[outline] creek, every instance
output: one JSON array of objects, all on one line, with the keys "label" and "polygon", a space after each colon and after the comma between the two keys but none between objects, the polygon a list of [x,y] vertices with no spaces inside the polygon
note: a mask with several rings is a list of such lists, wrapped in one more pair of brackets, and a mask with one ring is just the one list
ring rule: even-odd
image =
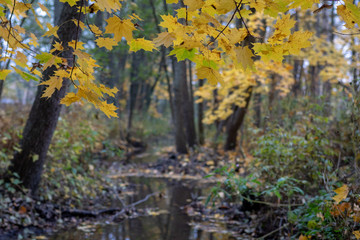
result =
[{"label": "creek", "polygon": [[[147,200],[136,206],[136,213],[121,221],[117,222],[106,221],[93,223],[65,230],[60,231],[48,238],[54,240],[80,240],[84,239],[105,240],[217,240],[250,239],[247,237],[242,237],[231,231],[231,225],[223,221],[219,221],[201,216],[195,216],[187,213],[191,212],[191,208],[187,210],[186,205],[197,199],[205,199],[214,183],[205,183],[199,180],[193,180],[136,176],[119,177],[119,181],[123,182],[127,184],[127,192],[123,200],[127,205],[138,201],[155,192],[159,192],[159,194],[154,195]],[[147,159],[135,159],[136,163],[152,161],[153,157],[151,160]]]}]

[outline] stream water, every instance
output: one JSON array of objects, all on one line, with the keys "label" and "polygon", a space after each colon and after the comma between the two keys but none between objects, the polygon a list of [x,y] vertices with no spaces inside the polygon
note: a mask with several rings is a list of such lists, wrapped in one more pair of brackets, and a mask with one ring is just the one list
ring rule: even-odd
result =
[{"label": "stream water", "polygon": [[120,180],[128,183],[132,194],[128,194],[125,200],[126,204],[130,204],[145,198],[149,194],[156,192],[161,192],[161,194],[154,195],[146,201],[136,206],[137,212],[144,212],[148,216],[140,216],[132,218],[127,218],[122,221],[117,223],[104,221],[71,229],[61,231],[48,238],[54,240],[80,240],[84,239],[105,240],[219,240],[242,239],[249,239],[237,236],[229,230],[225,223],[217,222],[212,220],[204,221],[195,220],[195,218],[187,215],[182,207],[186,205],[191,201],[198,196],[207,196],[211,186],[200,182],[196,180],[178,180],[166,178],[140,177],[125,177]]}]

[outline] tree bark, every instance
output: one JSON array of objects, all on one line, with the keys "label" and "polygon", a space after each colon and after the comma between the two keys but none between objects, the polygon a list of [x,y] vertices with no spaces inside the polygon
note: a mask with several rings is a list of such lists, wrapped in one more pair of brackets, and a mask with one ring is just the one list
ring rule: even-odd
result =
[{"label": "tree bark", "polygon": [[224,150],[226,151],[233,150],[236,148],[237,136],[238,129],[240,128],[242,124],[249,105],[253,89],[252,85],[247,90],[248,96],[245,98],[246,106],[241,108],[236,106],[234,112],[231,116],[227,124],[226,133],[227,131],[226,141],[224,145]]},{"label": "tree bark", "polygon": [[185,125],[186,131],[187,143],[190,148],[192,148],[197,144],[197,140],[195,127],[194,116],[194,109],[193,105],[192,96],[191,97],[192,92],[191,88],[192,88],[190,80],[188,84],[186,73],[186,60],[185,62],[185,72],[183,81],[181,81],[183,93],[182,92],[183,98],[183,105],[184,105],[183,109],[184,113],[183,114]]},{"label": "tree bark", "polygon": [[[204,116],[204,104],[205,103],[201,102],[197,104],[198,108],[198,112],[197,110],[198,116],[198,130],[199,140],[199,144],[202,145],[205,143],[204,134],[204,126],[202,121]],[[203,86],[204,82],[203,78],[198,80],[199,84],[199,88],[201,88]]]},{"label": "tree bark", "polygon": [[185,61],[176,62],[176,59],[174,62],[174,82],[173,86],[174,98],[174,108],[175,136],[175,140],[176,150],[178,153],[185,154],[188,152],[187,149],[185,129],[184,116],[183,92],[184,92],[184,80],[186,83],[186,68]]},{"label": "tree bark", "polygon": [[4,84],[4,80],[0,80],[0,101],[2,97],[2,95]]},{"label": "tree bark", "polygon": [[[43,84],[38,86],[36,96],[23,132],[23,137],[21,141],[21,150],[15,153],[9,168],[10,172],[15,172],[19,175],[23,185],[31,190],[31,194],[35,195],[39,185],[48,149],[54,132],[56,127],[61,109],[60,101],[65,95],[69,83],[69,79],[63,81],[63,85],[61,89],[53,94],[50,99],[40,98],[44,90]],[[78,5],[71,7],[67,4],[64,4],[59,19],[58,26],[60,26],[58,33],[59,39],[66,47],[68,42],[77,39],[79,35],[78,28],[72,20],[84,15],[78,13]],[[72,61],[73,57],[72,50],[61,52],[59,56],[68,60],[68,64],[72,66]],[[47,81],[56,69],[54,66],[44,71],[43,76],[43,81]],[[84,4],[84,1],[80,1],[79,4]]]},{"label": "tree bark", "polygon": [[128,114],[127,135],[127,139],[128,137],[129,139],[132,126],[133,115],[139,90],[140,82],[140,74],[141,76],[140,69],[140,65],[144,56],[144,51],[137,51],[139,52],[134,52],[132,55],[132,60],[130,78],[130,87],[129,91],[128,108]]}]

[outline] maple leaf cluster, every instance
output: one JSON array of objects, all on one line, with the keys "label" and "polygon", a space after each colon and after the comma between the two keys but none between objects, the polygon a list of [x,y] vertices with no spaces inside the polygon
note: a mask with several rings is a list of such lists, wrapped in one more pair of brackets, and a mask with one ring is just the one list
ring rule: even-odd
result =
[{"label": "maple leaf cluster", "polygon": [[[265,66],[261,62],[268,64],[282,63],[284,56],[300,54],[301,49],[310,47],[311,32],[302,30],[294,31],[295,21],[288,12],[296,8],[309,9],[315,4],[320,4],[319,0],[183,0],[184,6],[177,0],[165,0],[169,4],[177,4],[177,8],[173,15],[162,15],[160,26],[164,30],[152,40],[141,38],[134,38],[134,31],[139,31],[137,22],[143,20],[133,12],[123,19],[117,14],[122,7],[122,1],[116,0],[98,0],[87,6],[77,0],[60,0],[71,6],[78,5],[81,12],[85,14],[92,14],[98,11],[103,11],[108,13],[110,17],[106,21],[107,25],[103,31],[94,24],[83,22],[79,19],[72,19],[79,29],[88,29],[94,36],[96,45],[111,50],[122,41],[126,41],[129,46],[129,51],[135,52],[140,50],[151,51],[162,45],[171,49],[169,55],[174,55],[179,62],[188,59],[194,63],[196,67],[197,78],[201,79],[206,78],[210,84],[215,85],[219,83],[223,85],[228,84],[232,86],[230,79],[242,76],[247,76],[239,89],[245,89],[259,80],[261,74],[253,74],[258,66]],[[117,117],[115,105],[106,103],[107,96],[114,97],[117,89],[98,84],[95,80],[94,73],[99,66],[89,53],[84,49],[84,43],[77,39],[68,43],[59,42],[57,33],[60,27],[47,23],[45,28],[36,15],[37,7],[51,17],[47,8],[40,3],[25,3],[18,1],[2,0],[0,4],[0,37],[7,42],[3,61],[10,61],[12,69],[0,69],[0,80],[4,80],[10,72],[14,71],[27,81],[42,79],[42,72],[50,67],[55,66],[54,75],[39,84],[47,86],[42,96],[48,98],[63,86],[64,79],[71,79],[75,90],[67,94],[61,102],[66,105],[76,102],[88,101],[101,110],[109,117]],[[14,21],[28,17],[29,12],[33,13],[34,18],[39,27],[45,31],[42,37],[50,37],[55,39],[51,52],[42,52],[33,56],[34,48],[38,47],[38,38],[32,33],[28,32]],[[360,25],[360,9],[349,0],[344,0],[337,7],[337,13],[345,23],[345,27],[350,29]],[[275,19],[274,30],[267,39],[263,39],[256,26],[251,23],[253,17],[258,14]],[[72,48],[75,63],[70,67],[68,60],[60,57],[61,52]],[[222,107],[225,116],[232,112]],[[10,15],[5,15],[4,9],[9,9]],[[240,100],[239,95],[245,95],[240,93],[233,99]],[[36,59],[37,63],[28,60]]]}]

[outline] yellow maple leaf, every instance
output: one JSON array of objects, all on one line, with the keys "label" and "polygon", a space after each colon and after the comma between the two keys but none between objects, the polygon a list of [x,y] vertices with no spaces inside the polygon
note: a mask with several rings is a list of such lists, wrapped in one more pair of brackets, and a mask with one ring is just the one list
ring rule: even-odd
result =
[{"label": "yellow maple leaf", "polygon": [[82,21],[79,21],[78,19],[74,19],[72,20],[76,26],[79,25],[79,27],[83,30],[85,30],[86,26],[85,25]]},{"label": "yellow maple leaf", "polygon": [[81,99],[81,97],[77,96],[75,93],[71,92],[69,93],[67,93],[65,97],[62,99],[61,99],[60,103],[65,105],[68,106],[73,103],[76,102],[80,101]]},{"label": "yellow maple leaf", "polygon": [[202,0],[184,0],[184,4],[188,6],[188,11],[194,11],[201,8],[204,5],[204,1]]},{"label": "yellow maple leaf", "polygon": [[30,39],[29,45],[31,45],[35,47],[36,47],[40,44],[38,44],[38,40],[36,36],[34,35],[36,34],[30,33],[31,41]]},{"label": "yellow maple leaf", "polygon": [[296,22],[296,21],[290,18],[290,14],[283,16],[282,18],[278,18],[276,24],[274,25],[275,29],[275,30],[271,38],[268,39],[268,42],[273,44],[276,43],[281,43],[283,40],[284,39],[290,35],[291,33],[290,29],[293,28]]},{"label": "yellow maple leaf", "polygon": [[182,8],[178,8],[180,9],[174,10],[177,12],[177,16],[178,18],[191,19],[195,16],[198,16],[198,13],[194,11],[195,12],[190,12],[184,7]]},{"label": "yellow maple leaf", "polygon": [[79,0],[60,0],[60,2],[67,3],[72,7],[73,6],[77,4],[75,3]]},{"label": "yellow maple leaf", "polygon": [[131,41],[133,39],[132,35],[132,31],[136,29],[133,23],[132,23],[130,19],[122,20],[117,17],[118,16],[113,16],[106,20],[108,24],[105,29],[105,33],[106,33],[114,34],[114,39],[119,42],[123,39],[121,38],[124,37],[127,41]]},{"label": "yellow maple leaf", "polygon": [[170,4],[174,4],[178,3],[179,0],[166,0],[166,3]]},{"label": "yellow maple leaf", "polygon": [[0,72],[0,80],[5,80],[5,79],[7,76],[11,71],[12,70],[6,69],[1,69]]},{"label": "yellow maple leaf", "polygon": [[178,20],[177,18],[170,15],[161,15],[161,18],[164,20],[159,25],[163,27],[168,29],[168,32],[172,32],[179,27],[180,23],[179,25]]},{"label": "yellow maple leaf", "polygon": [[73,40],[70,42],[68,42],[68,46],[74,48],[72,49],[76,49],[85,50],[84,45],[83,47],[84,43],[79,41]]},{"label": "yellow maple leaf", "polygon": [[54,26],[54,27],[49,23],[47,23],[47,28],[49,29],[44,35],[43,33],[42,37],[50,36],[49,37],[53,36],[57,38],[59,38],[57,34],[57,32],[59,28],[59,26]]},{"label": "yellow maple leaf", "polygon": [[45,97],[50,98],[55,91],[55,89],[60,90],[62,86],[63,80],[63,78],[59,78],[58,76],[51,76],[49,80],[41,82],[39,85],[48,85],[48,86],[45,90],[42,96],[43,97]]},{"label": "yellow maple leaf", "polygon": [[233,44],[240,43],[242,41],[247,37],[248,33],[246,29],[244,28],[239,29],[235,28],[233,29],[229,29],[229,30],[226,34],[226,36],[230,43]]},{"label": "yellow maple leaf", "polygon": [[89,26],[89,30],[96,35],[102,35],[103,32],[99,29],[100,28],[95,25],[91,24]]},{"label": "yellow maple leaf", "polygon": [[63,51],[64,49],[61,43],[59,42],[55,42],[55,44],[53,44],[53,47],[50,51],[50,53],[53,53],[55,51]]},{"label": "yellow maple leaf", "polygon": [[142,21],[142,20],[139,16],[134,13],[133,14],[129,16],[131,20],[137,20]]},{"label": "yellow maple leaf", "polygon": [[121,6],[121,2],[120,4],[119,0],[97,0],[96,2],[98,6],[101,11],[106,11],[111,13],[113,9],[115,11],[120,10]]},{"label": "yellow maple leaf", "polygon": [[153,51],[151,50],[156,49],[153,43],[150,41],[143,38],[137,38],[139,39],[135,39],[131,40],[131,41],[129,45],[130,47],[129,51],[136,52],[141,49],[145,50],[146,51]]},{"label": "yellow maple leaf", "polygon": [[104,47],[109,50],[112,50],[113,47],[119,44],[112,38],[99,38],[95,40],[97,41],[96,42],[99,47]]},{"label": "yellow maple leaf", "polygon": [[21,34],[25,34],[26,32],[25,28],[23,28],[19,25],[17,25],[12,28],[17,31],[17,32]]},{"label": "yellow maple leaf", "polygon": [[308,240],[309,238],[301,234],[302,235],[300,235],[298,240]]},{"label": "yellow maple leaf", "polygon": [[20,2],[19,1],[15,3],[17,4],[13,4],[13,1],[12,3],[7,5],[8,9],[9,7],[10,12],[14,12],[13,13],[19,20],[21,16],[22,17],[26,18],[27,16],[26,12],[31,9],[32,9],[32,5],[30,3],[26,3]]},{"label": "yellow maple leaf", "polygon": [[284,47],[284,48],[288,49],[289,53],[292,54],[299,54],[301,49],[304,48],[310,47],[311,45],[310,41],[309,40],[313,33],[309,31],[299,31],[295,32],[290,36],[288,41]]},{"label": "yellow maple leaf", "polygon": [[254,63],[252,57],[254,56],[252,52],[247,45],[244,47],[237,47],[234,49],[236,56],[237,64],[241,66],[244,71],[249,70],[247,69],[254,70]]},{"label": "yellow maple leaf", "polygon": [[294,8],[301,7],[301,9],[308,9],[312,7],[314,5],[312,4],[318,3],[321,1],[319,0],[294,0],[292,4],[288,7],[290,8]]},{"label": "yellow maple leaf", "polygon": [[353,233],[356,239],[360,239],[360,231],[354,231],[351,233]]},{"label": "yellow maple leaf", "polygon": [[172,33],[167,32],[163,32],[159,34],[158,34],[157,38],[153,39],[153,43],[154,43],[156,47],[163,45],[166,47],[168,47],[172,45],[174,40],[176,39],[175,35]]},{"label": "yellow maple leaf", "polygon": [[276,62],[281,62],[285,53],[284,54],[284,49],[282,45],[278,45],[272,46],[271,44],[259,43],[255,43],[252,45],[254,45],[253,49],[256,53],[256,55],[261,56],[261,60],[267,63],[271,61],[269,60],[272,60]]},{"label": "yellow maple leaf", "polygon": [[113,117],[118,117],[117,113],[115,111],[117,110],[116,106],[113,105],[115,104],[110,103],[112,104],[105,103],[107,102],[102,102],[102,103],[99,107],[100,110],[107,115],[108,118]]},{"label": "yellow maple leaf", "polygon": [[225,14],[230,11],[234,9],[235,7],[235,2],[232,0],[215,0],[216,11],[221,14]]},{"label": "yellow maple leaf", "polygon": [[349,29],[354,27],[355,23],[359,25],[357,26],[360,26],[360,11],[358,7],[353,4],[352,3],[351,1],[347,0],[345,1],[345,5],[339,5],[337,8],[337,13],[345,23],[345,27],[349,28]]},{"label": "yellow maple leaf", "polygon": [[119,90],[115,87],[113,88],[109,88],[102,84],[101,85],[100,83],[99,88],[101,91],[102,92],[110,96],[110,97],[114,97],[115,96],[115,92],[116,94]]},{"label": "yellow maple leaf", "polygon": [[19,51],[18,51],[16,55],[16,59],[14,59],[15,63],[19,66],[23,68],[26,68],[27,66],[27,61],[28,63],[27,57],[26,55]]},{"label": "yellow maple leaf", "polygon": [[206,78],[209,82],[210,84],[215,85],[219,82],[222,84],[223,84],[223,80],[219,72],[209,67],[202,66],[202,67],[196,69],[198,79],[204,79]]},{"label": "yellow maple leaf", "polygon": [[349,192],[349,189],[347,185],[345,183],[343,186],[334,190],[334,192],[337,194],[332,198],[338,205],[342,200],[346,199],[347,196]]}]

